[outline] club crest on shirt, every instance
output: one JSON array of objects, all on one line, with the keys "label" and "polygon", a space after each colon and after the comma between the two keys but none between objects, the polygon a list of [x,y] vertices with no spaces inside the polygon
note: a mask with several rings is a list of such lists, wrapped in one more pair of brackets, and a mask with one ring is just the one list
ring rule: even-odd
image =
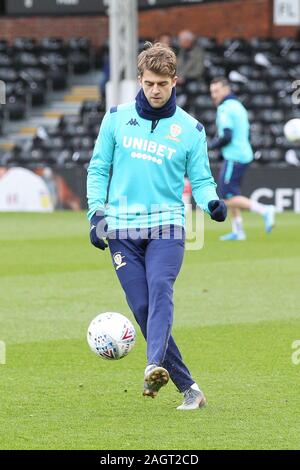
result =
[{"label": "club crest on shirt", "polygon": [[127,263],[125,262],[123,262],[123,260],[125,257],[126,256],[122,256],[121,252],[117,252],[113,254],[113,259],[116,266],[116,270],[124,266],[126,266]]},{"label": "club crest on shirt", "polygon": [[180,138],[179,140],[178,137],[182,132],[182,128],[178,125],[176,124],[172,124],[170,127],[170,132],[168,136],[165,138],[178,142],[180,142]]}]

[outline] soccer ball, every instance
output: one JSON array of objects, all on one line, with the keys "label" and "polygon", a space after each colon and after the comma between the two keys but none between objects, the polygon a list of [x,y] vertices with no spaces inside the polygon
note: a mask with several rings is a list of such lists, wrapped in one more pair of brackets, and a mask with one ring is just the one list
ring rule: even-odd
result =
[{"label": "soccer ball", "polygon": [[290,120],[285,124],[284,129],[284,134],[287,140],[293,142],[295,142],[300,141],[300,120],[299,118],[295,118]]},{"label": "soccer ball", "polygon": [[127,355],[132,349],[135,343],[136,335],[135,329],[130,320],[120,313],[112,312],[105,312],[95,317],[91,322],[88,328],[87,335],[87,341],[92,351],[103,359],[113,360],[120,359]]}]

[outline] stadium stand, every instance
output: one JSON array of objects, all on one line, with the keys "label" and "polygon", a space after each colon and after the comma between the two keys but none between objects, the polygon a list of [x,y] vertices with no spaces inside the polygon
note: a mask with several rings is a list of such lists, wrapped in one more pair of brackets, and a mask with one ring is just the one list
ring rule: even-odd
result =
[{"label": "stadium stand", "polygon": [[[284,155],[291,145],[283,136],[283,125],[289,119],[300,116],[299,105],[292,103],[293,83],[300,71],[300,43],[297,39],[285,38],[276,39],[254,38],[248,41],[244,39],[227,39],[220,45],[212,38],[201,37],[197,40],[205,52],[205,62],[204,79],[200,82],[190,81],[183,87],[177,86],[178,103],[205,125],[208,137],[212,138],[215,133],[215,109],[209,95],[209,83],[214,76],[225,75],[230,78],[233,90],[247,107],[251,124],[251,139],[255,154],[256,161],[263,164],[275,163],[284,165]],[[65,43],[59,38],[45,38],[38,45],[34,40],[18,38],[10,49],[4,41],[0,41],[0,78],[7,83],[7,105],[10,119],[16,119],[26,113],[27,102],[29,93],[33,105],[40,103],[45,98],[49,84],[55,89],[66,88],[68,73],[85,73],[91,69],[95,56],[88,40],[81,38],[75,38]],[[18,145],[1,156],[0,164],[11,165],[56,165],[61,166],[84,165],[88,163],[105,109],[104,103],[91,101],[83,101],[79,114],[63,116],[55,128],[42,128],[33,139],[28,141],[26,145]],[[219,160],[218,151],[210,154],[212,160]],[[295,144],[297,155],[300,151],[300,144]],[[3,119],[0,114],[0,127]]]},{"label": "stadium stand", "polygon": [[51,90],[65,89],[68,84],[68,77],[74,73],[87,73],[93,65],[94,56],[89,41],[85,38],[72,38],[64,44],[63,39],[47,37],[38,42],[32,38],[16,38],[11,46],[4,40],[0,39],[0,80],[5,81],[8,113],[9,119],[22,119],[30,110],[30,106],[43,104],[47,98],[47,93]]}]

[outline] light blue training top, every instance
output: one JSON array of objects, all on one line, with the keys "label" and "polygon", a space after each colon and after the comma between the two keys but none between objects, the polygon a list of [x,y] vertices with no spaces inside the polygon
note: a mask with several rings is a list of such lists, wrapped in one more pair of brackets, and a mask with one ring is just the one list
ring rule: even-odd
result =
[{"label": "light blue training top", "polygon": [[209,213],[208,202],[217,198],[216,186],[209,167],[205,130],[201,124],[178,106],[174,115],[155,122],[156,126],[152,132],[153,122],[142,118],[137,113],[134,102],[112,108],[105,114],[88,169],[87,185],[88,213],[89,220],[98,209],[104,211],[109,230],[153,227],[158,225],[171,224],[185,226],[184,207],[182,197],[185,173],[189,176],[194,198],[198,206]]},{"label": "light blue training top", "polygon": [[253,151],[249,141],[250,135],[250,128],[247,111],[240,101],[239,101],[230,94],[217,108],[217,118],[216,122],[217,126],[218,134],[221,138],[224,134],[224,129],[228,128],[232,130],[232,141],[223,147],[222,148],[222,154],[225,160],[234,161],[241,163],[250,163],[253,159]]}]

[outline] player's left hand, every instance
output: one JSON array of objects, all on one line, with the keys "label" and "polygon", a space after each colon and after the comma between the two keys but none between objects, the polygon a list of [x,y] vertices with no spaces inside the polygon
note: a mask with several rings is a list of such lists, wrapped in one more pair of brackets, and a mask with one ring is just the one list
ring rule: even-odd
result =
[{"label": "player's left hand", "polygon": [[91,219],[90,224],[90,240],[93,245],[97,248],[102,249],[100,250],[105,250],[108,246],[104,239],[105,236],[106,238],[107,232],[107,224],[103,213],[96,212]]},{"label": "player's left hand", "polygon": [[213,200],[208,203],[208,208],[210,212],[211,218],[212,219],[218,222],[222,222],[226,219],[227,213],[227,208],[225,202],[222,200]]}]

